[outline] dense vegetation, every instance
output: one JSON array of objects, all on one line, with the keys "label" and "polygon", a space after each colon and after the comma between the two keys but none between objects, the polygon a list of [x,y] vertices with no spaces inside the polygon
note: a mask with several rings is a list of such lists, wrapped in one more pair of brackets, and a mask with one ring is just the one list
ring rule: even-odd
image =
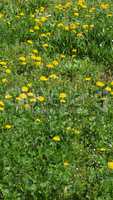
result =
[{"label": "dense vegetation", "polygon": [[113,2],[109,0],[94,0],[90,1],[80,0],[55,1],[49,0],[5,0],[0,2],[0,95],[0,200],[105,200],[113,200],[113,95]]}]

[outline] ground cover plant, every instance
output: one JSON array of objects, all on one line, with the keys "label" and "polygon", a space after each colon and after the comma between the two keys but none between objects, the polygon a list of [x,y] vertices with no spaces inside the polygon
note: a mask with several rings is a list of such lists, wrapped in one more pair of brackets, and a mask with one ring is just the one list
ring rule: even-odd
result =
[{"label": "ground cover plant", "polygon": [[113,106],[113,37],[113,2],[105,0],[76,0],[59,1],[47,0],[5,0],[0,2],[0,103],[0,199],[3,200],[103,200],[113,200],[113,195]]}]

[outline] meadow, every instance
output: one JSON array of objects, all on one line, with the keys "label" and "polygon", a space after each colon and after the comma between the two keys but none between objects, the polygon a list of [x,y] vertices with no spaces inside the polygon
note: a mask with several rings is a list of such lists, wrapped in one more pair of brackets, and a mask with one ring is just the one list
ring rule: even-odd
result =
[{"label": "meadow", "polygon": [[4,0],[0,2],[0,113],[0,200],[113,200],[113,95],[113,0],[24,0]]}]

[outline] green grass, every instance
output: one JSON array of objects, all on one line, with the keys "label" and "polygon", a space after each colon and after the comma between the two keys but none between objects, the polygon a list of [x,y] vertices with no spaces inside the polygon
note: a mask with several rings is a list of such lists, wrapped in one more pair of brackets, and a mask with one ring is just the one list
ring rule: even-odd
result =
[{"label": "green grass", "polygon": [[113,44],[112,39],[113,27],[112,23],[113,19],[113,5],[112,1],[87,1],[78,6],[77,1],[61,1],[31,0],[21,1],[5,0],[0,3],[0,46],[1,50],[0,55],[0,155],[0,199],[3,200],[103,200],[113,200],[113,194],[113,108],[113,73],[112,69],[113,53]]}]

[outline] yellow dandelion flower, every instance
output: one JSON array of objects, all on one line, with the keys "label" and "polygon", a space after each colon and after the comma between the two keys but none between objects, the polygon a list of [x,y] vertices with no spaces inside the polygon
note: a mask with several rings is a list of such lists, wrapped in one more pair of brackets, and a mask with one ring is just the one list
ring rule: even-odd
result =
[{"label": "yellow dandelion flower", "polygon": [[32,55],[31,58],[36,61],[41,61],[41,57],[40,56]]},{"label": "yellow dandelion flower", "polygon": [[64,24],[62,23],[61,23],[57,24],[57,26],[58,28],[63,27],[64,27]]},{"label": "yellow dandelion flower", "polygon": [[46,67],[49,68],[53,68],[55,66],[51,63],[49,64],[47,64]]},{"label": "yellow dandelion flower", "polygon": [[38,118],[34,121],[36,122],[40,122],[42,121]]},{"label": "yellow dandelion flower", "polygon": [[90,77],[85,77],[84,80],[89,81],[93,78]]},{"label": "yellow dandelion flower", "polygon": [[79,16],[79,13],[78,12],[74,12],[74,16],[77,17]]},{"label": "yellow dandelion flower", "polygon": [[22,12],[19,13],[20,16],[24,16],[25,14]]},{"label": "yellow dandelion flower", "polygon": [[6,69],[5,73],[6,72],[8,74],[12,73],[11,72],[11,70],[10,69]]},{"label": "yellow dandelion flower", "polygon": [[105,10],[109,8],[109,4],[107,3],[101,3],[100,6],[101,9]]},{"label": "yellow dandelion flower", "polygon": [[110,87],[106,87],[105,89],[106,91],[111,92],[112,89]]},{"label": "yellow dandelion flower", "polygon": [[64,164],[65,167],[69,166],[69,162],[70,161],[66,160],[65,159]]},{"label": "yellow dandelion flower", "polygon": [[45,101],[45,97],[43,96],[39,96],[37,97],[38,101],[43,102]]},{"label": "yellow dandelion flower", "polygon": [[67,97],[67,94],[63,92],[59,94],[59,98],[63,99]]},{"label": "yellow dandelion flower", "polygon": [[49,46],[49,45],[45,43],[45,44],[42,45],[43,48],[48,48]]},{"label": "yellow dandelion flower", "polygon": [[55,60],[51,63],[55,66],[56,66],[60,63],[56,60]]},{"label": "yellow dandelion flower", "polygon": [[31,40],[27,40],[28,45],[29,44],[33,44],[33,41]]},{"label": "yellow dandelion flower", "polygon": [[7,65],[7,62],[3,61],[0,61],[0,65],[4,65],[2,66]]},{"label": "yellow dandelion flower", "polygon": [[32,33],[35,31],[33,29],[29,29],[29,32]]},{"label": "yellow dandelion flower", "polygon": [[21,62],[21,65],[26,65],[28,63],[26,62]]},{"label": "yellow dandelion flower", "polygon": [[29,88],[25,86],[23,86],[21,90],[23,91],[21,92],[28,92]]},{"label": "yellow dandelion flower", "polygon": [[77,32],[77,37],[83,37],[84,36],[82,32],[78,33]]},{"label": "yellow dandelion flower", "polygon": [[107,15],[108,17],[112,17],[113,15],[112,13],[108,13]]},{"label": "yellow dandelion flower", "polygon": [[13,97],[11,95],[7,94],[6,96],[5,94],[5,99],[11,99]]},{"label": "yellow dandelion flower", "polygon": [[58,79],[58,76],[55,74],[51,74],[49,77],[49,78],[54,79]]},{"label": "yellow dandelion flower", "polygon": [[42,81],[47,81],[49,79],[45,76],[41,76],[40,79]]},{"label": "yellow dandelion flower", "polygon": [[61,59],[62,58],[65,58],[65,55],[64,54],[60,54]]},{"label": "yellow dandelion flower", "polygon": [[25,62],[26,60],[27,59],[23,56],[21,56],[20,58],[19,56],[19,61]]},{"label": "yellow dandelion flower", "polygon": [[4,102],[2,101],[0,101],[0,107],[4,107]]},{"label": "yellow dandelion flower", "polygon": [[6,129],[11,129],[12,127],[12,125],[11,124],[7,124],[3,127]]},{"label": "yellow dandelion flower", "polygon": [[53,137],[52,140],[56,142],[59,142],[61,140],[60,136],[57,135]]},{"label": "yellow dandelion flower", "polygon": [[43,23],[47,21],[47,17],[41,17],[40,19],[42,23],[43,21]]},{"label": "yellow dandelion flower", "polygon": [[104,87],[105,85],[105,83],[100,81],[97,81],[96,84],[96,86],[100,87]]},{"label": "yellow dandelion flower", "polygon": [[35,27],[34,25],[34,30],[36,30],[36,31],[40,29],[40,28],[37,24]]},{"label": "yellow dandelion flower", "polygon": [[38,50],[37,49],[33,49],[32,52],[36,54],[38,53]]},{"label": "yellow dandelion flower", "polygon": [[64,99],[60,99],[60,103],[65,103],[67,101]]},{"label": "yellow dandelion flower", "polygon": [[5,108],[0,106],[0,111],[3,111],[4,109]]},{"label": "yellow dandelion flower", "polygon": [[31,92],[29,92],[26,94],[30,97],[33,97],[35,95]]},{"label": "yellow dandelion flower", "polygon": [[19,96],[20,100],[23,99],[27,99],[27,95],[25,93],[21,93]]},{"label": "yellow dandelion flower", "polygon": [[110,95],[113,95],[113,91],[109,92],[112,94]]},{"label": "yellow dandelion flower", "polygon": [[9,81],[5,78],[3,78],[2,81],[2,83],[7,83]]},{"label": "yellow dandelion flower", "polygon": [[113,170],[113,161],[109,161],[108,164],[108,168]]}]

